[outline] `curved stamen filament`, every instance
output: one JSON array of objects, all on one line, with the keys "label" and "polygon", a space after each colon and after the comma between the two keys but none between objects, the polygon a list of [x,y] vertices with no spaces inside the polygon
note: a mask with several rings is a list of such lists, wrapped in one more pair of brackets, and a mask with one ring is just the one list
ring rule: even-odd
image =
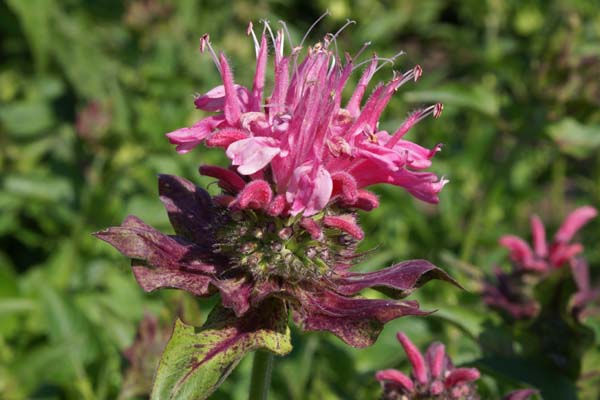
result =
[{"label": "curved stamen filament", "polygon": [[222,73],[220,65],[219,59],[216,54],[211,45],[210,41],[210,37],[208,33],[206,33],[200,37],[200,52],[203,53],[208,49],[215,64],[220,74],[221,73]]}]

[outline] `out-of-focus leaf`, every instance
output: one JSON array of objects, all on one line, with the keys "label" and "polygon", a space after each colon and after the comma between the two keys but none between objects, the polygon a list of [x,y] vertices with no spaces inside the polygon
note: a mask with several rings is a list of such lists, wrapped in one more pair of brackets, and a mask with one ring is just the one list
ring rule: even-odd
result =
[{"label": "out-of-focus leaf", "polygon": [[48,104],[40,102],[16,102],[9,104],[0,106],[0,121],[8,134],[16,138],[32,136],[38,134],[42,131],[51,127],[54,123],[54,117]]},{"label": "out-of-focus leaf", "polygon": [[557,143],[559,147],[564,153],[577,158],[582,159],[596,153],[600,147],[600,125],[585,125],[572,118],[566,118],[549,126],[547,131],[550,137]]},{"label": "out-of-focus leaf", "polygon": [[404,92],[404,98],[410,102],[427,102],[431,103],[442,102],[445,106],[457,108],[469,108],[478,111],[491,117],[497,116],[499,109],[499,101],[496,93],[482,85],[471,85],[471,86],[455,84],[445,84],[436,89]]},{"label": "out-of-focus leaf", "polygon": [[290,332],[287,324],[288,317],[283,304],[279,299],[265,300],[257,312],[248,314],[241,318],[236,318],[231,311],[218,306],[211,312],[205,325],[201,329],[188,326],[179,320],[176,323],[173,334],[162,356],[156,376],[151,398],[155,400],[178,399],[192,399],[196,400],[208,398],[231,372],[246,353],[261,348],[279,355],[285,355],[291,351]]},{"label": "out-of-focus leaf", "polygon": [[51,13],[54,6],[54,0],[32,0],[28,1],[14,0],[7,0],[7,3],[17,15],[33,50],[36,62],[41,69],[46,66],[51,46],[52,36],[50,33],[51,19]]},{"label": "out-of-focus leaf", "polygon": [[542,397],[546,400],[577,400],[576,385],[565,376],[548,369],[545,365],[524,358],[490,357],[477,360],[474,364],[483,370],[502,375],[518,381],[527,383],[541,390]]},{"label": "out-of-focus leaf", "polygon": [[45,201],[72,201],[74,195],[72,185],[65,179],[58,176],[40,176],[28,175],[24,176],[14,175],[10,175],[5,177],[4,186],[5,191],[22,196],[23,198],[40,200]]}]

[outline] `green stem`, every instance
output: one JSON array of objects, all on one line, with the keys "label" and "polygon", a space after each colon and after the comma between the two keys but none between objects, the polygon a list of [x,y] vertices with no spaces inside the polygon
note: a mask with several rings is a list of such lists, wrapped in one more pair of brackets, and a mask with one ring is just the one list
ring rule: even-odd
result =
[{"label": "green stem", "polygon": [[274,357],[272,353],[267,351],[257,350],[254,355],[250,387],[249,400],[267,400],[268,396],[271,378],[273,359]]}]

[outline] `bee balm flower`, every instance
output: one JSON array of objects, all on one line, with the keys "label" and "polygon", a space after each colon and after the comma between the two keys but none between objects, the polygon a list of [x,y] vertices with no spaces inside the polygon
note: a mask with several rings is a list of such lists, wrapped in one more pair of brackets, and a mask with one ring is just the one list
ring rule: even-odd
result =
[{"label": "bee balm flower", "polygon": [[[480,376],[480,372],[474,368],[455,368],[445,350],[445,346],[437,341],[431,344],[424,355],[419,350],[404,333],[400,332],[396,336],[403,347],[412,369],[410,376],[394,369],[378,371],[375,376],[381,383],[383,390],[383,400],[415,400],[419,399],[458,400],[480,400],[475,382]],[[538,391],[534,389],[523,389],[510,392],[502,400],[527,400]]]},{"label": "bee balm flower", "polygon": [[[433,202],[444,183],[433,174],[419,171],[428,167],[439,146],[430,151],[401,138],[411,127],[428,114],[439,115],[441,104],[411,114],[394,135],[377,130],[379,116],[395,91],[404,83],[419,77],[421,70],[417,67],[377,87],[361,109],[360,104],[368,83],[378,67],[379,59],[372,58],[349,102],[342,108],[341,95],[345,83],[355,66],[348,55],[343,62],[328,48],[336,36],[328,36],[326,42],[310,47],[303,61],[299,57],[302,48],[294,47],[291,55],[284,55],[284,33],[281,29],[274,38],[275,81],[270,97],[263,97],[267,59],[266,34],[256,43],[257,65],[252,89],[235,84],[227,61],[222,54],[217,58],[206,34],[201,41],[201,50],[212,53],[224,83],[195,99],[197,108],[217,113],[192,126],[167,134],[180,152],[186,152],[199,143],[224,148],[234,167],[200,166],[200,173],[216,179],[223,193],[214,197],[185,179],[167,175],[159,176],[159,193],[175,231],[175,236],[164,235],[135,217],[128,217],[121,225],[96,234],[132,259],[133,271],[142,289],[179,288],[201,297],[219,293],[224,307],[233,310],[237,318],[259,313],[266,299],[277,298],[304,330],[329,330],[350,345],[361,347],[373,343],[386,321],[406,315],[424,315],[415,301],[398,300],[431,279],[440,279],[455,283],[446,273],[424,260],[407,261],[376,272],[358,273],[349,270],[357,258],[356,246],[365,235],[357,222],[355,209],[370,210],[378,205],[377,196],[363,189],[368,185],[385,182],[404,187],[419,198]],[[395,299],[368,299],[357,296],[365,288],[380,289]]]},{"label": "bee balm flower", "polygon": [[382,383],[385,400],[432,399],[445,399],[450,400],[455,399],[474,400],[479,399],[475,386],[472,382],[480,378],[480,372],[474,368],[455,368],[447,355],[443,344],[436,342],[430,345],[424,356],[404,333],[400,332],[397,336],[412,366],[412,373],[410,377],[397,370],[390,369],[377,372],[376,379]]},{"label": "bee balm flower", "polygon": [[[302,58],[302,45],[291,48],[291,54],[284,54],[285,28],[273,35],[267,23],[259,42],[250,24],[248,32],[254,38],[257,60],[252,88],[236,84],[228,62],[223,54],[216,56],[207,34],[202,37],[200,49],[212,55],[224,83],[195,98],[196,108],[216,113],[190,126],[166,134],[181,154],[203,142],[209,147],[223,147],[239,174],[252,179],[265,178],[287,214],[308,216],[315,215],[332,203],[368,210],[378,206],[376,197],[364,188],[377,183],[387,183],[405,188],[415,197],[430,203],[438,203],[438,193],[448,181],[424,170],[431,166],[431,159],[441,148],[440,144],[429,150],[403,138],[410,128],[428,115],[439,116],[443,105],[438,104],[413,112],[393,134],[378,129],[380,116],[394,93],[407,82],[418,80],[422,73],[419,66],[394,76],[389,82],[377,85],[366,102],[362,103],[368,84],[381,66],[382,59],[374,56],[369,61],[349,101],[342,103],[342,92],[351,73],[362,66],[346,53],[343,58],[331,50],[338,35],[327,35],[324,41],[308,48]],[[274,80],[270,96],[264,96],[267,64],[268,34],[273,42],[274,54]]]}]

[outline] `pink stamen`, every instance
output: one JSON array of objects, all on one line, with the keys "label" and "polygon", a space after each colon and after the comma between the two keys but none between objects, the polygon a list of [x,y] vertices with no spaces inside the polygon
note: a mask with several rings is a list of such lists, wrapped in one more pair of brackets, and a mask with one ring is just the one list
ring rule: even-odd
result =
[{"label": "pink stamen", "polygon": [[200,37],[200,53],[204,53],[208,47],[208,49],[219,73],[221,73],[221,68],[220,64],[219,59],[216,54],[211,45],[210,40],[210,34],[206,33]]}]

